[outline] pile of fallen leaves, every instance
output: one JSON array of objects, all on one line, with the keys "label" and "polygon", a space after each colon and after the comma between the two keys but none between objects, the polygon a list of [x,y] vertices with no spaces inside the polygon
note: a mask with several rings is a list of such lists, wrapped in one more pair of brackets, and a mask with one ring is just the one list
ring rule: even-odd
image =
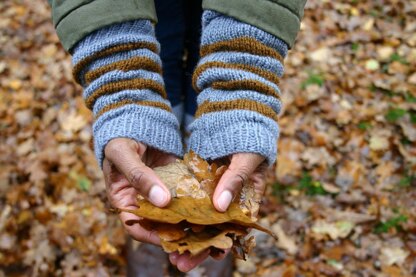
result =
[{"label": "pile of fallen leaves", "polygon": [[[225,213],[218,212],[212,203],[212,198],[216,185],[227,168],[225,165],[220,167],[215,163],[210,164],[191,151],[184,156],[184,160],[179,160],[166,166],[154,168],[155,172],[169,189],[173,198],[170,204],[164,208],[155,207],[148,201],[142,198],[138,198],[138,210],[123,210],[132,213],[142,218],[139,222],[141,226],[150,231],[156,231],[161,240],[162,247],[168,253],[177,252],[181,254],[188,252],[192,255],[196,255],[210,248],[211,253],[231,249],[234,256],[243,260],[255,245],[254,237],[246,238],[250,227],[267,233],[277,238],[272,232],[256,223],[256,217],[259,207],[253,184],[249,179],[244,183],[240,194],[231,204]],[[133,222],[125,222],[129,224]]]},{"label": "pile of fallen leaves", "polygon": [[[285,77],[280,81],[283,94],[284,110],[279,121],[281,133],[277,166],[270,172],[268,189],[259,211],[259,223],[278,235],[279,241],[255,229],[248,235],[255,237],[256,245],[246,261],[236,260],[234,270],[234,276],[412,276],[416,274],[416,25],[416,1],[399,0],[351,1],[308,0],[299,35],[285,62]],[[81,88],[72,81],[70,57],[62,48],[52,25],[47,1],[2,0],[0,7],[0,276],[125,276],[125,234],[117,217],[106,206],[105,188],[102,175],[90,146],[92,116],[83,103]]]}]

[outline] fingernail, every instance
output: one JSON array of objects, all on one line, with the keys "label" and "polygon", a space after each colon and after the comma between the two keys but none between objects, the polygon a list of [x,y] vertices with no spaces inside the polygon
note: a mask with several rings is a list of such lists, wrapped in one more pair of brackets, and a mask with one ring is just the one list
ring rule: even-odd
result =
[{"label": "fingernail", "polygon": [[153,186],[150,190],[149,195],[149,199],[154,205],[158,206],[162,206],[166,204],[168,196],[166,192],[159,186],[157,185],[153,185]]},{"label": "fingernail", "polygon": [[226,211],[232,200],[232,195],[230,191],[226,190],[224,191],[223,191],[218,199],[218,200],[217,204],[221,211]]}]

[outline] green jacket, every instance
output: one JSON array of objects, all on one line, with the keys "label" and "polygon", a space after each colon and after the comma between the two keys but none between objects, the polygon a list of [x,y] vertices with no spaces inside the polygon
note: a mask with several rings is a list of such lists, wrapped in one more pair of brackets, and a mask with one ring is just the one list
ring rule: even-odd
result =
[{"label": "green jacket", "polygon": [[[52,15],[54,24],[61,42],[66,50],[71,51],[72,47],[82,38],[93,31],[114,23],[138,19],[149,19],[156,23],[157,19],[153,0],[47,0],[52,8]],[[203,0],[203,8],[216,11],[235,18],[255,26],[278,37],[284,41],[291,47],[293,44],[300,27],[300,20],[303,15],[303,10],[306,0]]]}]

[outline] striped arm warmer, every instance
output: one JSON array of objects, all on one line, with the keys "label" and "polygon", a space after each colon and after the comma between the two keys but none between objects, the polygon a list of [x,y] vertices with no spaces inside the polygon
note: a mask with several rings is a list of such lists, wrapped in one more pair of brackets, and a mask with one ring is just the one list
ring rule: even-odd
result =
[{"label": "striped arm warmer", "polygon": [[242,152],[257,153],[267,158],[269,165],[275,161],[277,153],[277,141],[279,134],[277,120],[281,107],[279,84],[279,79],[283,74],[283,59],[287,54],[288,46],[281,40],[255,27],[212,11],[205,11],[203,15],[203,30],[201,40],[201,59],[193,74],[193,85],[198,93],[198,108],[195,122],[189,127],[192,133],[189,143],[189,147],[204,158],[214,159]]},{"label": "striped arm warmer", "polygon": [[178,122],[171,110],[161,74],[162,68],[159,52],[160,48],[154,34],[154,28],[149,20],[137,20],[109,26],[90,34],[77,44],[73,51],[74,77],[84,88],[83,94],[87,107],[93,111],[95,118],[93,127],[95,152],[98,162],[102,166],[105,145],[112,139],[121,137],[130,138],[168,153],[181,156],[183,151]]}]

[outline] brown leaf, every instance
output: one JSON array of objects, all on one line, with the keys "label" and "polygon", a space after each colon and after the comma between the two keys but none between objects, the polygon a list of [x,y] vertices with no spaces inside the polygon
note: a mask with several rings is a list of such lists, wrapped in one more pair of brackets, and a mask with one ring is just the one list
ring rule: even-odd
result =
[{"label": "brown leaf", "polygon": [[175,241],[183,238],[187,235],[185,231],[185,227],[184,224],[172,224],[155,222],[144,219],[139,221],[141,227],[142,227],[149,231],[156,231],[159,237],[162,241]]},{"label": "brown leaf", "polygon": [[191,151],[184,156],[184,163],[195,177],[200,183],[202,188],[208,195],[210,198],[213,195],[216,185],[227,168],[226,166],[219,166],[215,163],[210,164],[192,151]]},{"label": "brown leaf", "polygon": [[224,223],[235,223],[243,226],[260,230],[272,236],[277,239],[276,235],[271,231],[252,221],[251,217],[243,213],[238,204],[232,203],[227,211],[223,213],[217,211],[209,198],[203,198],[197,199],[190,197],[182,197],[178,198],[173,198],[170,204],[165,208],[159,208],[144,199],[138,200],[138,204],[139,208],[135,210],[121,210],[124,211],[129,212],[146,219],[164,223],[177,224],[183,221],[190,223],[204,225],[212,225]]},{"label": "brown leaf", "polygon": [[184,238],[173,242],[161,241],[161,245],[166,252],[171,253],[177,251],[182,254],[189,251],[192,256],[198,254],[211,247],[214,247],[218,249],[223,249],[223,250],[231,248],[233,245],[233,239],[229,235],[231,234],[236,235],[235,231],[226,230],[214,235],[207,232],[197,233],[191,233]]},{"label": "brown leaf", "polygon": [[215,171],[211,172],[211,168],[207,161],[204,160],[197,155],[192,151],[189,152],[189,153],[184,156],[184,163],[194,175],[199,182],[201,182],[207,179],[214,179],[215,177]]},{"label": "brown leaf", "polygon": [[[134,214],[142,218],[139,222],[141,226],[150,231],[156,231],[161,240],[161,244],[166,252],[176,252],[183,253],[188,251],[193,255],[200,253],[205,249],[212,248],[218,251],[231,248],[237,257],[244,259],[247,254],[254,248],[255,242],[253,236],[247,240],[243,237],[247,234],[247,228],[254,228],[267,233],[278,239],[271,231],[257,224],[254,216],[258,212],[260,200],[257,196],[252,182],[246,182],[243,187],[239,198],[233,202],[225,213],[221,213],[216,210],[211,201],[216,185],[227,168],[226,166],[219,166],[214,163],[210,164],[192,152],[186,154],[183,161],[179,160],[166,166],[155,168],[154,171],[170,191],[173,197],[170,204],[164,208],[158,208],[142,197],[138,197],[138,208],[134,210],[122,210]],[[138,223],[134,221],[125,224]]]}]

